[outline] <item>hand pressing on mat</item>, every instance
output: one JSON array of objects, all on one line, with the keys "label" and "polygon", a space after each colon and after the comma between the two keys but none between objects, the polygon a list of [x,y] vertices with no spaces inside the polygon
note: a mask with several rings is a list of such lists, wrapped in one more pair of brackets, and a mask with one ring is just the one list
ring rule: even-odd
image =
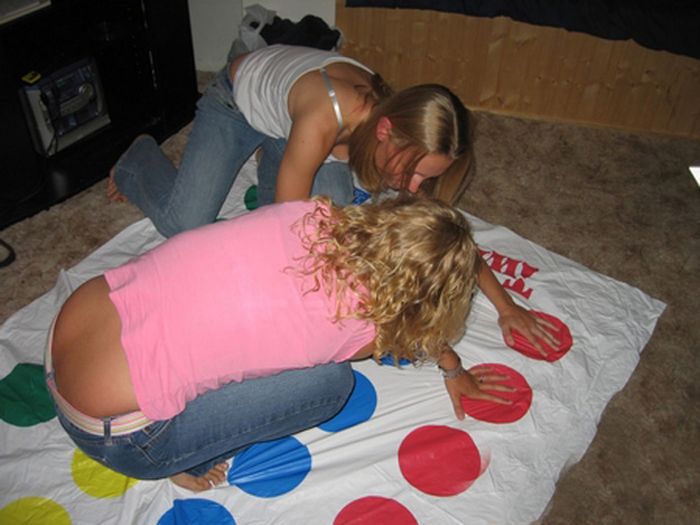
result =
[{"label": "hand pressing on mat", "polygon": [[550,314],[544,312],[532,310],[530,314],[541,320],[538,324],[538,328],[544,330],[549,337],[539,338],[540,347],[544,347],[547,352],[544,356],[538,348],[515,328],[511,330],[510,341],[504,339],[507,345],[524,355],[531,358],[544,360],[552,362],[562,358],[571,348],[573,343],[573,339],[570,331],[564,322],[560,319]]},{"label": "hand pressing on mat", "polygon": [[514,346],[513,330],[515,330],[528,340],[543,357],[547,357],[547,351],[542,345],[542,341],[554,348],[558,347],[558,341],[550,331],[557,329],[550,322],[535,315],[531,312],[517,305],[501,285],[485,261],[482,258],[478,278],[478,286],[496,308],[499,316],[498,322],[507,346]]},{"label": "hand pressing on mat", "polygon": [[541,355],[546,358],[548,354],[547,350],[543,347],[543,343],[547,345],[551,348],[558,348],[560,342],[554,335],[557,331],[557,327],[548,320],[535,315],[531,312],[515,304],[499,312],[499,325],[502,331],[504,340],[508,346],[513,347],[515,342],[513,331],[516,331],[527,339],[537,351]]},{"label": "hand pressing on mat", "polygon": [[498,373],[489,366],[480,366],[472,368],[468,371],[463,368],[459,357],[451,348],[447,348],[443,353],[438,363],[443,375],[445,383],[456,417],[460,420],[464,420],[465,414],[461,400],[462,396],[474,399],[484,400],[507,405],[513,402],[490,392],[513,392],[514,388],[501,384],[509,379],[509,377]]}]

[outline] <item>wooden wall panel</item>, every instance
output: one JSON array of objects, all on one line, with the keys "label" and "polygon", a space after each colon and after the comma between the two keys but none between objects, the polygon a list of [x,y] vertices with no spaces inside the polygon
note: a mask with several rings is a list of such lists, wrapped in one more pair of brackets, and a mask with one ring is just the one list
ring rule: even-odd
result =
[{"label": "wooden wall panel", "polygon": [[419,83],[435,82],[447,85],[471,108],[521,116],[696,138],[700,138],[700,60],[645,48],[632,41],[614,41],[560,29],[517,22],[505,17],[483,18],[426,10],[368,8],[346,8],[343,0],[336,0],[336,24],[344,33],[343,53],[358,59],[379,72],[397,89]]}]

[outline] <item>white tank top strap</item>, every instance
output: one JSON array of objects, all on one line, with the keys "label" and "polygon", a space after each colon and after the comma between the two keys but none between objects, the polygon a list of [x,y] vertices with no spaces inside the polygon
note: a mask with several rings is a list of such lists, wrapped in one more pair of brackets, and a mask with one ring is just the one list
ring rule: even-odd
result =
[{"label": "white tank top strap", "polygon": [[320,67],[319,71],[323,79],[327,89],[329,97],[331,101],[335,114],[338,124],[338,130],[341,130],[343,126],[343,120],[341,111],[340,107],[335,90],[332,85],[329,77],[325,67]]},{"label": "white tank top strap", "polygon": [[[262,48],[249,54],[239,65],[233,80],[233,97],[238,108],[251,126],[256,130],[268,136],[288,139],[292,124],[288,106],[288,95],[295,82],[306,72],[318,70],[336,62],[348,63],[372,74],[372,70],[357,61],[334,52],[299,46],[288,46],[276,44]],[[340,128],[342,124],[340,109],[328,80],[324,76]]]}]

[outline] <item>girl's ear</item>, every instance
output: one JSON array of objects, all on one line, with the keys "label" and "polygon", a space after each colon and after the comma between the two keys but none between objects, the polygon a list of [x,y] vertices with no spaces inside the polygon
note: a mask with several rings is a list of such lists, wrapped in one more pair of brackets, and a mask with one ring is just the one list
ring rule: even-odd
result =
[{"label": "girl's ear", "polygon": [[384,116],[379,118],[376,127],[376,136],[379,141],[383,142],[389,139],[391,135],[392,124],[388,117]]}]

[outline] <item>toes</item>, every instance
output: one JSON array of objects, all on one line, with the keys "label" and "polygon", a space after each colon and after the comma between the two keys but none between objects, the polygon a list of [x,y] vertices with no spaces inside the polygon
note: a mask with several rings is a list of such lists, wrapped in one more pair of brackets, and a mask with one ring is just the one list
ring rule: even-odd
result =
[{"label": "toes", "polygon": [[125,196],[120,192],[113,178],[113,174],[111,171],[107,183],[107,195],[108,199],[114,202],[126,202],[127,200]]}]

